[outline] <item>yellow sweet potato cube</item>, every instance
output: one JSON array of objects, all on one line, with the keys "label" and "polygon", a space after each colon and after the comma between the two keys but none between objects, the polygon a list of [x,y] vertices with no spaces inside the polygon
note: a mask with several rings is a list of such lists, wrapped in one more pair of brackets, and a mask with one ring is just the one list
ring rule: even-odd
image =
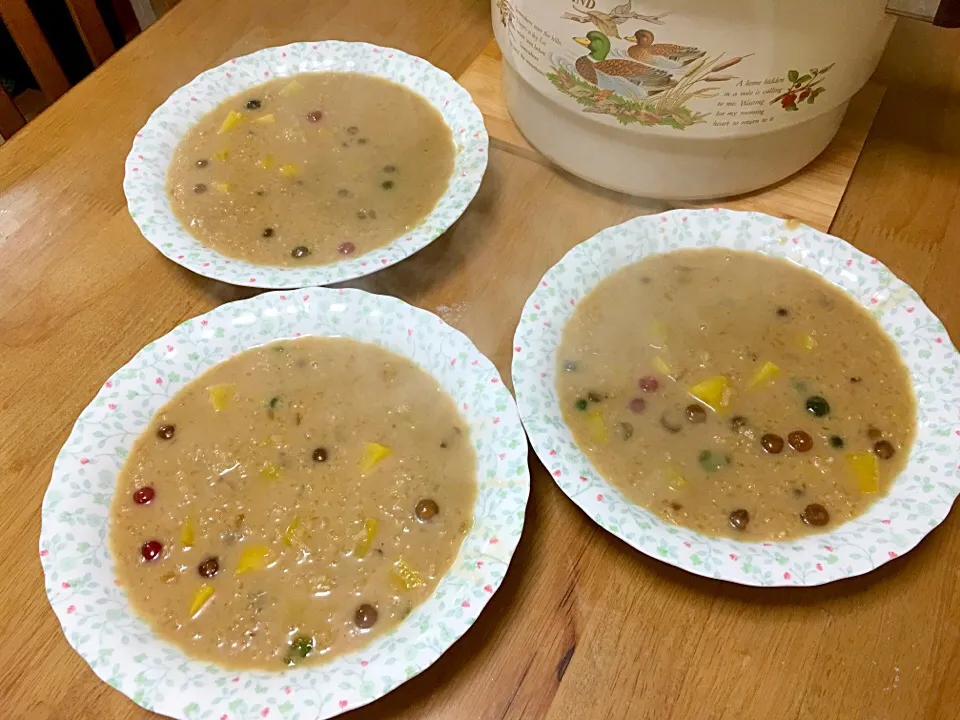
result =
[{"label": "yellow sweet potato cube", "polygon": [[846,462],[859,490],[864,493],[877,493],[880,488],[880,475],[878,457],[872,452],[862,451],[847,453]]},{"label": "yellow sweet potato cube", "polygon": [[223,134],[232,130],[238,126],[244,119],[242,114],[234,110],[230,110],[218,130],[218,134]]},{"label": "yellow sweet potato cube", "polygon": [[766,361],[754,375],[748,383],[748,389],[753,390],[772,383],[780,374],[780,368],[774,362]]},{"label": "yellow sweet potato cube", "polygon": [[689,393],[692,397],[711,408],[716,412],[721,413],[728,409],[734,398],[735,391],[730,381],[726,376],[717,375],[705,379],[695,384],[689,389]]}]

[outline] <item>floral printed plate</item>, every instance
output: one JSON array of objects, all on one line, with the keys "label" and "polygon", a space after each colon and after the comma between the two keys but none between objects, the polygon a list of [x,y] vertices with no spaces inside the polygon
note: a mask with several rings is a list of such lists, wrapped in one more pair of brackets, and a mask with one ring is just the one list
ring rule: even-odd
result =
[{"label": "floral printed plate", "polygon": [[[396,299],[353,290],[309,289],[285,293],[275,292],[226,305],[188,321],[144,348],[104,384],[93,401],[84,409],[54,464],[52,480],[43,501],[40,551],[48,597],[68,640],[99,677],[149,710],[185,720],[319,720],[371,702],[427,668],[470,627],[501,582],[521,534],[529,487],[526,441],[513,399],[492,363],[464,335],[435,316]],[[476,453],[479,490],[472,527],[453,566],[432,595],[395,630],[376,639],[360,651],[321,664],[278,673],[229,671],[188,657],[152,634],[146,623],[130,611],[123,591],[116,584],[113,560],[107,546],[108,517],[117,475],[131,446],[159,408],[184,385],[211,366],[247,348],[298,335],[343,336],[371,342],[412,359],[429,372],[453,396],[469,426]]]},{"label": "floral printed plate", "polygon": [[[401,51],[358,42],[323,41],[268,48],[230,61],[203,73],[173,93],[151,116],[144,127],[137,133],[125,164],[124,189],[130,214],[145,238],[169,259],[201,275],[237,285],[265,288],[292,288],[331,284],[357,278],[402,261],[440,236],[459,218],[478,190],[487,165],[488,137],[480,112],[465,89],[446,73],[423,59]],[[325,265],[299,268],[264,266],[226,257],[196,240],[173,214],[166,192],[167,170],[175,148],[189,128],[228,97],[264,82],[302,72],[351,71],[389,79],[421,94],[444,116],[458,149],[447,191],[419,226],[385,246],[365,254]]]},{"label": "floral printed plate", "polygon": [[[919,541],[945,518],[960,490],[960,360],[943,326],[913,290],[877,261],[842,240],[806,227],[791,227],[783,221],[766,215],[717,210],[679,211],[638,218],[605,230],[574,248],[545,275],[525,305],[515,337],[512,375],[521,416],[535,451],[562,490],[596,523],[647,555],[699,575],[748,585],[767,586],[812,586],[868,572],[913,548]],[[829,532],[780,543],[750,543],[706,537],[666,522],[629,501],[594,469],[575,443],[562,418],[555,387],[556,352],[564,326],[573,313],[575,304],[606,276],[646,256],[678,249],[716,246],[755,251],[785,258],[812,270],[843,289],[868,308],[897,345],[912,377],[918,406],[918,433],[907,464],[887,496],[880,499],[863,515]]]}]

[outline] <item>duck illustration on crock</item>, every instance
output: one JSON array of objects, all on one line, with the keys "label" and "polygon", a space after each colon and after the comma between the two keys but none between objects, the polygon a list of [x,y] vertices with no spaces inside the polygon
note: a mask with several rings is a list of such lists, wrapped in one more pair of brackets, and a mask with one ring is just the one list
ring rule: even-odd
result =
[{"label": "duck illustration on crock", "polygon": [[603,89],[609,90],[625,96],[641,99],[664,91],[676,85],[677,81],[666,71],[626,59],[607,59],[611,46],[609,38],[599,31],[591,31],[584,37],[574,37],[575,42],[589,48],[589,53],[577,59],[574,68],[583,79]]},{"label": "duck illustration on crock", "polygon": [[706,52],[696,47],[654,42],[655,36],[650,30],[640,29],[632,36],[627,36],[622,39],[636,43],[627,49],[627,53],[632,59],[644,64],[669,71],[681,70],[695,61],[705,56]]},{"label": "duck illustration on crock", "polygon": [[640,20],[657,25],[664,25],[663,19],[668,13],[661,13],[657,15],[641,15],[632,10],[632,0],[628,0],[624,3],[614,7],[608,13],[592,9],[585,10],[574,5],[573,9],[576,14],[564,13],[561,18],[585,24],[590,23],[609,37],[620,38],[618,26],[623,24],[629,20]]}]

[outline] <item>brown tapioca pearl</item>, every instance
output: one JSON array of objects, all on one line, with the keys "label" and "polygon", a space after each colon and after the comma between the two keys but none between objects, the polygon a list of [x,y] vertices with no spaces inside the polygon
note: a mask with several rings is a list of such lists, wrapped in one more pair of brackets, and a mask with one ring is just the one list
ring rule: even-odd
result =
[{"label": "brown tapioca pearl", "polygon": [[801,515],[801,519],[807,524],[813,526],[825,526],[829,521],[830,517],[826,508],[822,505],[818,503],[813,503],[806,506]]},{"label": "brown tapioca pearl", "polygon": [[291,252],[292,257],[299,259],[310,255],[310,251],[307,247],[303,246],[296,246]]},{"label": "brown tapioca pearl", "polygon": [[728,522],[733,529],[740,531],[746,530],[750,520],[750,516],[748,511],[742,508],[733,510],[728,517]]},{"label": "brown tapioca pearl", "polygon": [[770,454],[779,454],[784,449],[784,442],[783,438],[775,434],[768,434],[770,433],[762,435],[760,442],[764,451]]},{"label": "brown tapioca pearl", "polygon": [[415,515],[418,521],[422,523],[432,520],[439,512],[438,504],[433,499],[423,499],[418,502],[415,508]]},{"label": "brown tapioca pearl", "polygon": [[322,447],[317,447],[313,452],[312,457],[315,462],[324,462],[329,458],[329,454],[326,448]]},{"label": "brown tapioca pearl", "polygon": [[207,192],[207,185],[203,183],[196,183],[193,188],[193,192],[196,194],[202,194]]},{"label": "brown tapioca pearl", "polygon": [[780,318],[784,318],[788,317],[790,313],[788,309],[784,307],[778,307],[776,311],[776,315]]},{"label": "brown tapioca pearl", "polygon": [[135,504],[142,505],[149,504],[155,498],[155,489],[151,486],[145,486],[135,490],[132,497]]},{"label": "brown tapioca pearl", "polygon": [[359,130],[360,129],[356,126],[351,126],[347,127],[346,132],[350,135],[354,135],[358,134]]},{"label": "brown tapioca pearl", "polygon": [[688,421],[695,424],[705,423],[707,416],[706,411],[700,404],[690,404],[685,409],[685,414]]},{"label": "brown tapioca pearl", "polygon": [[365,603],[358,606],[354,614],[354,623],[358,628],[366,630],[372,628],[376,623],[378,619],[378,612],[375,606],[369,603]]},{"label": "brown tapioca pearl", "polygon": [[198,566],[198,572],[202,577],[211,578],[217,575],[219,571],[219,565],[218,558],[211,556],[202,561]]},{"label": "brown tapioca pearl", "polygon": [[320,122],[324,116],[323,112],[319,110],[314,110],[306,113],[306,118],[309,122],[314,123]]},{"label": "brown tapioca pearl", "polygon": [[736,432],[740,432],[746,428],[748,424],[747,419],[743,416],[738,415],[731,418],[730,423],[731,429]]},{"label": "brown tapioca pearl", "polygon": [[270,238],[274,236],[275,232],[274,228],[268,227],[263,229],[262,233],[262,237],[266,238]]},{"label": "brown tapioca pearl", "polygon": [[337,195],[342,198],[349,198],[353,196],[353,194],[350,190],[345,188],[342,188],[337,191]]},{"label": "brown tapioca pearl", "polygon": [[895,453],[895,448],[888,440],[878,440],[873,447],[873,451],[879,458],[884,460],[892,458]]},{"label": "brown tapioca pearl", "polygon": [[363,145],[367,144],[368,140],[367,138],[362,137],[357,139],[357,144],[362,145]]},{"label": "brown tapioca pearl", "polygon": [[627,422],[619,422],[616,427],[619,435],[624,441],[629,440],[633,436],[634,432],[634,428],[632,424]]},{"label": "brown tapioca pearl", "polygon": [[392,180],[386,180],[381,183],[381,188],[385,190],[392,190],[395,184]]},{"label": "brown tapioca pearl", "polygon": [[354,253],[356,249],[355,245],[349,242],[345,242],[338,246],[338,252],[343,255],[349,255]]},{"label": "brown tapioca pearl", "polygon": [[209,160],[202,158],[197,160],[196,159],[195,165],[196,167],[201,169],[207,167],[208,163],[209,165]]},{"label": "brown tapioca pearl", "polygon": [[158,427],[157,434],[159,438],[165,440],[169,440],[173,438],[175,434],[175,426],[171,424],[165,424]]},{"label": "brown tapioca pearl", "polygon": [[258,99],[249,99],[245,105],[245,109],[250,110],[259,110],[262,106],[262,101]]},{"label": "brown tapioca pearl", "polygon": [[867,435],[869,439],[874,440],[878,440],[882,438],[882,431],[877,428],[873,426],[870,426],[867,431]]},{"label": "brown tapioca pearl", "polygon": [[807,452],[812,448],[813,444],[812,437],[804,431],[800,430],[790,431],[787,440],[790,446],[797,452]]}]

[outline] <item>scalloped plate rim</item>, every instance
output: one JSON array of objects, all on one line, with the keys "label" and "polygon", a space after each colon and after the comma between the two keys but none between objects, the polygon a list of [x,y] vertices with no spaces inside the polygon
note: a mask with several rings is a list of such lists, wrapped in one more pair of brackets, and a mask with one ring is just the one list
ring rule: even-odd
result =
[{"label": "scalloped plate rim", "polygon": [[[223,304],[203,314],[187,319],[160,337],[146,344],[126,362],[111,373],[106,381],[80,413],[53,464],[50,482],[44,493],[41,508],[41,524],[38,546],[45,584],[45,593],[63,634],[68,643],[100,680],[149,711],[189,720],[182,702],[168,699],[161,707],[152,705],[112,679],[103,665],[99,667],[92,660],[96,655],[91,649],[89,658],[77,637],[71,636],[76,624],[70,620],[71,607],[53,598],[56,589],[51,582],[53,561],[43,546],[53,533],[60,531],[60,522],[49,517],[57,478],[64,474],[64,466],[73,459],[74,453],[67,450],[81,434],[80,421],[94,410],[98,401],[104,399],[111,385],[121,383],[120,374],[149,358],[148,351],[155,346],[174,340],[183,343],[176,333],[194,325],[204,325],[204,321],[215,327],[212,321],[222,317],[226,326],[230,324],[230,313],[236,309],[269,305],[272,298],[307,293],[311,296],[361,299],[368,298],[375,303],[392,305],[432,326],[440,324],[443,332],[473,350],[478,362],[464,367],[469,376],[483,375],[484,379],[497,378],[497,397],[506,401],[504,409],[497,408],[499,416],[494,423],[512,431],[515,440],[521,440],[514,449],[501,448],[500,462],[513,463],[523,472],[515,478],[518,484],[514,491],[522,495],[522,512],[519,517],[510,519],[504,523],[504,529],[512,532],[508,535],[498,533],[495,537],[502,559],[502,573],[499,578],[486,575],[489,582],[484,588],[484,593],[473,600],[472,606],[477,608],[476,613],[464,618],[464,624],[456,630],[455,636],[441,640],[442,648],[425,662],[418,666],[412,674],[397,679],[370,697],[330,711],[319,705],[309,709],[301,707],[298,712],[316,712],[315,719],[332,718],[378,700],[431,667],[459,640],[470,630],[505,579],[523,532],[530,491],[530,480],[526,438],[513,397],[503,383],[498,369],[474,344],[468,336],[429,311],[409,304],[392,296],[378,295],[357,289],[339,289],[320,287],[313,287],[287,291],[279,290]],[[183,662],[203,667],[203,671],[265,679],[284,678],[323,672],[332,665],[354,661],[364,655],[370,656],[375,645],[389,639],[414,622],[434,600],[444,580],[454,574],[458,565],[462,563],[468,540],[477,527],[475,522],[464,541],[451,568],[442,577],[433,593],[415,608],[412,614],[399,625],[362,648],[333,658],[329,662],[308,666],[301,669],[276,672],[227,670],[209,662],[190,658],[175,646],[150,633],[157,646],[165,648]],[[334,334],[319,334],[289,335],[270,331],[270,337],[252,345],[247,345],[244,350],[278,340],[302,337],[351,337],[351,331]],[[176,389],[158,405],[163,404],[185,384],[191,381],[214,365],[236,355],[234,353],[216,360],[200,370],[197,375],[184,376],[178,387],[172,380],[170,386]],[[436,373],[395,347],[377,343],[381,347],[410,359],[427,372],[436,377]],[[481,452],[474,445],[477,455],[477,483],[483,488]],[[110,575],[115,576],[113,555],[107,550]],[[464,416],[476,439],[478,425],[468,417]],[[128,606],[124,610],[139,622],[144,623]],[[479,509],[480,496],[478,492],[475,516]],[[147,417],[145,427],[152,418],[152,414]],[[288,717],[281,711],[279,717]],[[517,456],[506,460],[504,456]],[[221,713],[221,707],[214,712]],[[361,661],[360,667],[367,665]],[[448,394],[455,395],[447,389]]]},{"label": "scalloped plate rim", "polygon": [[[202,71],[187,83],[177,88],[155,109],[134,136],[124,164],[123,186],[127,210],[142,237],[167,259],[198,275],[234,285],[270,290],[329,285],[365,277],[403,261],[442,237],[467,209],[478,192],[488,164],[489,139],[482,114],[470,95],[450,74],[423,58],[398,49],[360,41],[329,40],[295,42],[280,46],[269,46],[244,55],[233,57],[216,66]],[[448,187],[435,206],[420,224],[386,244],[349,260],[338,260],[327,264],[301,267],[260,265],[224,255],[200,242],[185,229],[173,213],[164,188],[149,215],[140,221],[131,210],[131,195],[137,182],[136,169],[146,162],[138,157],[143,154],[145,131],[152,131],[163,111],[178,95],[227,70],[230,65],[239,61],[302,49],[316,51],[318,47],[351,46],[372,52],[390,53],[413,64],[420,64],[451,88],[451,98],[457,98],[461,109],[478,127],[477,133],[464,139],[463,147],[455,154],[455,162],[468,150],[482,154],[482,164],[473,171],[464,171],[462,176],[470,181],[469,190],[458,197],[453,188],[457,170],[457,165],[448,180]],[[194,262],[175,248],[163,245],[170,239],[168,235],[144,228],[144,224],[158,216],[170,218],[179,229],[176,239],[197,250],[201,256]],[[433,216],[449,204],[451,214],[433,231],[422,231]],[[231,268],[229,272],[220,271],[210,259],[220,260]],[[278,281],[264,280],[263,275],[268,271],[276,273]],[[214,105],[243,90],[216,97]],[[408,89],[429,100],[413,86],[400,82]],[[269,80],[294,76],[273,73]],[[355,69],[329,68],[333,71],[363,72]],[[253,87],[268,80],[260,80],[244,87]],[[336,268],[352,268],[339,274]],[[163,173],[165,178],[168,162],[164,162]],[[301,274],[308,276],[301,280],[295,279]],[[393,257],[386,255],[391,251],[397,254]],[[456,130],[446,121],[452,133]],[[386,77],[368,72],[363,74]]]},{"label": "scalloped plate rim", "polygon": [[[527,344],[523,354],[529,357],[529,344],[521,334],[527,324],[528,315],[541,312],[553,302],[545,299],[544,287],[551,286],[566,266],[578,260],[590,250],[594,250],[618,230],[630,231],[634,226],[668,226],[678,220],[684,224],[688,218],[722,214],[749,223],[774,221],[783,225],[783,235],[802,234],[838,243],[853,257],[859,258],[878,271],[888,273],[892,281],[891,286],[907,290],[914,317],[928,316],[938,323],[946,340],[941,345],[952,357],[955,367],[960,357],[945,328],[916,291],[879,261],[842,239],[803,224],[790,228],[785,220],[761,213],[714,208],[693,210],[681,208],[651,215],[638,216],[617,225],[605,228],[568,250],[561,259],[545,272],[526,301],[513,340],[512,373],[515,395],[522,422],[533,449],[556,485],[590,520],[634,549],[652,558],[701,577],[753,587],[814,587],[868,573],[912,550],[945,520],[960,494],[960,471],[949,494],[950,498],[933,506],[934,510],[928,517],[932,522],[918,533],[903,534],[906,540],[897,542],[897,551],[868,566],[866,563],[846,572],[812,574],[803,579],[774,575],[771,582],[762,582],[749,575],[733,576],[723,572],[709,572],[706,566],[657,554],[624,536],[619,527],[611,527],[610,520],[597,510],[588,493],[570,494],[550,468],[556,464],[550,451],[558,448],[546,447],[547,439],[535,422],[543,411],[531,412],[530,397],[543,380],[525,381],[535,372],[522,367],[521,353],[515,349]],[[769,548],[782,548],[834,537],[853,524],[875,513],[892,496],[892,492],[875,500],[866,512],[828,532],[780,542],[747,542],[724,538],[713,538],[661,520],[640,506],[625,500],[651,527],[653,532],[668,536],[689,536],[706,547],[724,544],[746,552],[767,553]],[[813,267],[784,254],[762,253],[791,261],[814,272],[843,291],[860,305],[869,309],[860,299]],[[598,473],[578,447],[579,462],[587,466],[598,486],[621,496],[618,489]],[[912,461],[921,431],[919,420],[910,458],[891,488],[895,487]],[[726,244],[686,246],[648,253],[653,254],[695,247],[730,247]],[[577,287],[575,297],[578,302],[595,287],[594,283],[585,288]],[[913,379],[915,368],[901,356]],[[555,389],[551,383],[548,388],[558,408]],[[612,272],[631,263],[623,263],[600,278],[599,282]],[[548,363],[555,368],[555,346]],[[559,338],[563,328],[555,328],[550,331]],[[899,350],[901,345],[896,338],[890,337]],[[821,545],[833,549],[835,543]],[[639,245],[647,241],[635,240]]]}]

